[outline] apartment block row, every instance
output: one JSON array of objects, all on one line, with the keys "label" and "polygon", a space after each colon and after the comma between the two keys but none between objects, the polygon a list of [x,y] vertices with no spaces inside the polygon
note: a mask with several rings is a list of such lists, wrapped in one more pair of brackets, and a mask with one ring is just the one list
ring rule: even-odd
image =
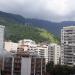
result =
[{"label": "apartment block row", "polygon": [[30,55],[36,55],[40,57],[45,58],[45,62],[47,63],[51,61],[55,62],[53,63],[55,64],[59,64],[60,54],[60,45],[53,43],[48,44],[46,43],[40,43],[36,44],[35,41],[28,39],[23,39],[25,40],[21,40],[17,43],[11,42],[12,41],[5,42],[5,46],[4,46],[6,51],[14,53],[16,52],[18,48],[21,48],[25,51],[30,53]]},{"label": "apartment block row", "polygon": [[[56,66],[56,64],[67,65],[75,65],[75,26],[71,26],[63,27],[61,30],[61,45],[60,45],[53,43],[48,44],[46,43],[40,43],[36,44],[36,42],[32,40],[28,39],[21,40],[17,43],[15,43],[11,41],[5,41],[4,43],[4,31],[5,27],[1,25],[0,26],[0,69],[2,69],[2,73],[5,73],[5,75],[7,74],[8,75],[15,75],[17,74],[24,75],[24,73],[28,75],[34,75],[32,74],[36,75],[41,74],[39,75],[44,75],[46,70],[46,67],[45,67],[48,62],[53,61]],[[22,52],[20,53],[18,55],[18,52]]]},{"label": "apartment block row", "polygon": [[[0,65],[1,75],[45,75],[46,71],[46,64],[51,61],[55,62],[54,63],[54,64],[58,64],[58,58],[54,58],[57,56],[60,57],[60,54],[58,56],[58,52],[59,54],[60,52],[60,45],[58,50],[58,45],[56,44],[51,45],[51,44],[42,43],[36,44],[35,41],[28,39],[21,40],[17,43],[12,42],[10,41],[4,42],[4,31],[5,27],[4,26],[0,26],[0,33],[1,31],[0,38]],[[51,56],[49,55],[53,55],[52,59]]]},{"label": "apartment block row", "polygon": [[[68,27],[63,27],[61,30],[61,45],[53,44],[55,43],[45,44],[39,44],[37,45],[34,41],[30,42],[33,44],[30,45],[26,42],[28,42],[27,38],[26,40],[23,40],[19,41],[19,47],[20,47],[24,48],[25,52],[26,50],[30,52],[30,53],[34,53],[35,55],[39,55],[39,56],[44,58],[47,60],[45,62],[53,61],[55,65],[56,64],[61,63],[61,65],[75,65],[75,26],[66,26]],[[11,48],[9,51],[16,50],[18,45],[16,44],[17,45],[13,44],[15,45],[11,45],[10,49]],[[6,44],[5,45],[7,48]],[[6,47],[5,49],[7,50]],[[8,41],[7,43],[9,43]]]},{"label": "apartment block row", "polygon": [[[44,58],[47,60],[45,62],[53,61],[55,65],[56,64],[62,63],[60,64],[63,65],[75,65],[75,26],[66,26],[68,27],[63,27],[61,30],[61,45],[58,45],[54,43],[46,44],[37,44],[33,41],[29,44],[28,45],[28,40],[27,39],[23,40],[20,40],[19,43],[19,47],[25,48],[23,49],[26,51],[28,51],[33,54],[34,52],[35,55],[39,55],[39,56]],[[8,51],[16,50],[18,46],[18,44],[15,45],[15,43],[14,46],[12,44],[10,48],[12,48]],[[6,50],[8,49],[6,48],[5,48]],[[7,43],[9,43],[8,41]],[[11,43],[13,43],[12,41]],[[6,44],[5,45],[6,47]]]}]

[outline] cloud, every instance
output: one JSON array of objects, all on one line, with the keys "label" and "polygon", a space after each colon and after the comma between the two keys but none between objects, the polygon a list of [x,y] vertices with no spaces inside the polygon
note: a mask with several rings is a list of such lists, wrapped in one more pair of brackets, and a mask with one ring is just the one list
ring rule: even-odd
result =
[{"label": "cloud", "polygon": [[0,0],[0,11],[3,11],[12,13],[19,14],[25,17],[30,18],[35,18],[47,20],[52,21],[58,21],[71,20],[75,20],[75,0]]}]

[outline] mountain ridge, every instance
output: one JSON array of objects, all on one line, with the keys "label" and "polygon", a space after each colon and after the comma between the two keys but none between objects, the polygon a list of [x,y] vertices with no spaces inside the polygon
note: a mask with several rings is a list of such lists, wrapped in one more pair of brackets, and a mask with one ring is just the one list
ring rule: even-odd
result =
[{"label": "mountain ridge", "polygon": [[34,20],[32,23],[32,18],[30,22],[30,19],[25,19],[18,15],[11,14],[2,12],[0,12],[0,23],[1,25],[5,25],[5,40],[12,40],[13,42],[17,42],[22,39],[31,39],[37,42],[37,43],[40,42],[48,42],[59,43],[59,39],[53,35],[53,34],[49,32],[45,29],[43,28],[39,28],[38,26],[34,26],[33,22],[34,24]]},{"label": "mountain ridge", "polygon": [[[8,22],[13,23],[13,25],[16,21],[17,24],[28,25],[26,24],[33,26],[43,28],[47,30],[52,33],[58,37],[60,37],[60,34],[62,27],[66,26],[75,25],[75,21],[65,21],[57,23],[58,22],[45,21],[46,20],[33,19],[25,18],[19,15],[15,14],[8,13],[0,11],[0,16],[1,20],[0,18],[0,24],[4,24],[3,25],[7,23]],[[2,21],[2,18],[5,18],[5,20],[3,19]],[[6,21],[5,23],[3,22]]]}]

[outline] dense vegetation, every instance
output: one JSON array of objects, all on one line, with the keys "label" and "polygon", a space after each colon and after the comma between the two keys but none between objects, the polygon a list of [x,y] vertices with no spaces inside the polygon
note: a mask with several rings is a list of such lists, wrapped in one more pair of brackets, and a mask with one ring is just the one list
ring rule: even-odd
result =
[{"label": "dense vegetation", "polygon": [[37,42],[53,42],[58,43],[59,42],[57,38],[55,36],[44,29],[42,29],[34,27],[27,25],[23,26],[25,25],[8,25],[10,26],[6,26],[6,32],[5,39],[7,40],[11,40],[15,42],[16,42],[21,39],[31,39],[36,41]]},{"label": "dense vegetation", "polygon": [[24,18],[21,16],[7,13],[1,12],[0,13],[0,24],[5,26],[5,40],[11,40],[15,42],[16,42],[21,39],[31,39],[36,41],[37,42],[44,42],[44,41],[48,42],[52,42],[59,43],[59,39],[56,37],[51,33],[44,29],[39,28],[29,24],[28,26],[28,24],[24,22]]},{"label": "dense vegetation", "polygon": [[55,65],[51,62],[47,64],[46,69],[47,74],[45,75],[75,75],[75,66],[71,66],[63,65]]}]

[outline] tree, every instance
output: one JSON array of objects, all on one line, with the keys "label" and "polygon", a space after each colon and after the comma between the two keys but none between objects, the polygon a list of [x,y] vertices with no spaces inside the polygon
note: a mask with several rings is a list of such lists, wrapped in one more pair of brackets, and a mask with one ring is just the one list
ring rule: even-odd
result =
[{"label": "tree", "polygon": [[66,65],[56,65],[54,68],[53,72],[55,73],[52,75],[70,75],[71,73],[71,67]]},{"label": "tree", "polygon": [[75,66],[73,67],[65,65],[54,65],[53,62],[51,62],[47,64],[46,69],[48,75],[51,75],[49,74],[54,75],[68,75],[75,74]]},{"label": "tree", "polygon": [[50,75],[51,74],[52,75],[53,74],[53,70],[54,64],[51,60],[51,62],[47,63],[46,68],[46,72]]}]

